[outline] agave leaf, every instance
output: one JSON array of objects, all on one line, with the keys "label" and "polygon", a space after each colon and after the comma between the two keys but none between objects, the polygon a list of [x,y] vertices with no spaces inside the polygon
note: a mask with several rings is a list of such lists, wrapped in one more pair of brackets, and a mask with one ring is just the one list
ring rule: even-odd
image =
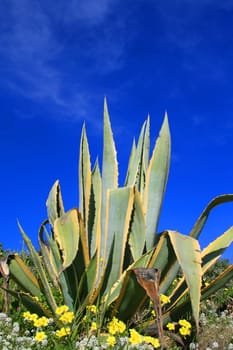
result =
[{"label": "agave leaf", "polygon": [[206,248],[202,250],[203,271],[204,274],[209,268],[215,264],[215,263],[229,246],[233,241],[233,226],[230,228],[215,240],[209,244]]},{"label": "agave leaf", "polygon": [[143,192],[145,181],[145,176],[146,168],[148,164],[149,150],[150,145],[149,132],[149,128],[150,122],[148,117],[147,121],[145,121],[142,127],[139,138],[138,144],[135,151],[134,147],[132,150],[128,171],[127,174],[127,179],[126,186],[130,186],[137,185],[141,192],[142,190]]},{"label": "agave leaf", "polygon": [[134,261],[138,260],[141,256],[142,256],[145,244],[145,221],[142,204],[140,195],[135,187],[134,192],[134,201],[130,227],[129,233],[129,237],[128,241],[130,246],[130,250]]},{"label": "agave leaf", "polygon": [[[90,207],[89,211],[90,215],[89,224],[89,242],[91,242],[91,249],[90,254],[92,258],[97,250],[99,255],[100,246],[101,226],[101,178],[98,161],[96,161],[92,174],[92,184],[91,188]],[[92,218],[92,223],[91,221]]]},{"label": "agave leaf", "polygon": [[214,294],[215,292],[224,287],[225,287],[227,282],[233,278],[233,264],[231,264],[219,275],[207,286],[206,286],[202,289],[201,300],[206,300],[209,296]]},{"label": "agave leaf", "polygon": [[126,177],[124,184],[124,186],[127,186],[129,183],[131,175],[131,170],[133,166],[136,153],[136,148],[137,150],[135,140],[134,138],[132,146],[129,160],[128,165]]},{"label": "agave leaf", "polygon": [[16,254],[10,254],[8,258],[8,262],[9,266],[10,274],[17,283],[24,291],[29,293],[33,296],[35,296],[39,297],[41,293],[41,292],[38,280],[21,258]]},{"label": "agave leaf", "polygon": [[48,244],[46,246],[40,238],[39,239],[42,254],[44,257],[44,263],[49,275],[51,268],[51,273],[53,270],[51,281],[53,281],[53,285],[57,288],[60,293],[61,290],[63,295],[65,304],[69,307],[70,311],[73,311],[73,300],[71,296],[71,290],[72,290],[71,286],[72,282],[67,277],[66,271],[63,271],[63,267],[62,258],[58,246],[57,242],[49,236],[49,235],[46,229],[45,231]]},{"label": "agave leaf", "polygon": [[118,187],[118,166],[117,162],[115,145],[111,128],[107,106],[106,98],[104,104],[104,139],[102,169],[102,201],[101,206],[102,204],[101,213],[101,236],[100,253],[100,257],[105,260],[106,255],[105,246],[107,239],[106,222],[107,202],[108,204],[107,197],[107,192],[109,189],[113,189]]},{"label": "agave leaf", "polygon": [[49,282],[47,278],[46,273],[42,265],[40,258],[33,245],[31,241],[28,237],[18,222],[19,229],[28,248],[33,262],[38,274],[40,280],[40,284],[41,292],[44,293],[48,303],[54,312],[56,311],[57,305],[52,292]]},{"label": "agave leaf", "polygon": [[179,263],[182,269],[189,290],[192,308],[194,318],[196,322],[196,326],[198,330],[198,325],[200,305],[200,295],[202,274],[201,261],[201,253],[199,243],[196,239],[181,234],[176,231],[167,231]]},{"label": "agave leaf", "polygon": [[49,318],[53,317],[52,316],[52,315],[43,305],[39,300],[28,293],[22,291],[18,292],[17,291],[3,288],[5,290],[11,295],[17,299],[19,299],[26,308],[28,310],[32,313],[36,313],[39,316],[44,316],[44,315]]},{"label": "agave leaf", "polygon": [[129,320],[136,312],[139,308],[141,303],[145,296],[145,291],[137,282],[135,274],[133,273],[133,269],[139,267],[147,267],[151,259],[153,253],[153,249],[143,255],[139,259],[129,266],[127,270],[124,271],[119,279],[114,284],[107,297],[107,302],[109,306],[115,301],[113,309],[113,314],[117,314],[118,317],[123,320]]},{"label": "agave leaf", "polygon": [[[51,248],[49,247],[51,239],[50,238],[45,226],[48,222],[48,220],[45,220],[42,224],[39,230],[38,236],[38,240],[40,248],[40,251],[43,257],[43,260],[45,264],[46,270],[54,286],[58,287],[59,289],[58,282],[58,278],[61,268],[58,270],[54,262],[53,256],[51,252]],[[47,240],[46,242],[43,235],[45,231],[46,232]]]},{"label": "agave leaf", "polygon": [[145,170],[148,168],[149,159],[150,145],[150,117],[149,114],[146,123],[146,125],[144,137],[144,141],[143,146],[144,144],[143,151],[143,162]]},{"label": "agave leaf", "polygon": [[49,222],[50,222],[52,226],[53,224],[56,219],[64,214],[64,209],[61,192],[59,181],[57,180],[54,184],[49,194],[48,198],[46,202],[48,216]]},{"label": "agave leaf", "polygon": [[195,239],[190,239],[190,237],[183,235],[176,231],[167,231],[162,234],[156,249],[150,266],[154,266],[162,270],[160,290],[161,293],[165,293],[173,280],[178,266],[176,261],[176,257],[184,273],[186,283],[183,278],[183,284],[179,283],[180,288],[175,289],[171,296],[171,303],[167,312],[169,315],[170,310],[173,310],[175,306],[187,291],[187,283],[189,287],[189,292],[191,296],[194,317],[197,323],[199,315],[200,289],[201,283],[201,277],[202,273],[201,268],[201,256],[199,244]]},{"label": "agave leaf", "polygon": [[85,304],[90,304],[94,303],[95,289],[95,281],[97,277],[97,254],[95,254],[93,258],[90,261],[81,278],[78,290],[79,300],[79,301],[82,305],[85,301],[87,303]]},{"label": "agave leaf", "polygon": [[[232,227],[214,241],[207,246],[201,253],[203,265],[202,268],[202,274],[204,274],[217,260],[223,253],[232,241],[233,239],[233,227]],[[167,312],[170,312],[180,301],[186,295],[185,299],[189,299],[187,286],[184,276],[179,282],[176,287],[173,291],[171,297],[170,295],[171,304]],[[214,289],[212,286],[209,292]],[[217,289],[215,285],[215,287],[215,292]]]},{"label": "agave leaf", "polygon": [[153,267],[161,270],[160,285],[160,292],[165,293],[171,284],[177,273],[179,269],[179,264],[178,264],[176,255],[166,230],[161,235],[159,235],[159,240],[153,252],[151,260],[148,267]]},{"label": "agave leaf", "polygon": [[87,269],[90,263],[90,259],[89,254],[87,242],[87,237],[84,224],[80,213],[75,209],[76,211],[78,223],[80,239],[79,240],[79,244],[76,256],[71,265],[64,270],[64,271],[68,286],[75,304],[79,303],[80,302],[78,293],[77,292],[79,288],[81,279],[84,271]]},{"label": "agave leaf", "polygon": [[87,267],[90,261],[89,249],[88,242],[88,238],[86,233],[86,229],[82,218],[80,213],[79,213],[77,209],[78,216],[78,220],[80,233],[80,237],[82,248],[82,252],[84,260],[85,266]]},{"label": "agave leaf", "polygon": [[190,237],[198,238],[205,224],[212,209],[219,205],[229,202],[232,202],[233,200],[233,194],[226,194],[215,197],[213,200],[211,200],[203,211],[193,227],[189,235],[192,236]]},{"label": "agave leaf", "polygon": [[76,256],[78,249],[79,240],[80,232],[80,227],[78,219],[78,214],[76,209],[72,209],[65,214],[61,217],[55,220],[54,225],[54,236],[59,245],[59,247],[62,253],[63,265],[63,269],[66,269],[72,263]]},{"label": "agave leaf", "polygon": [[88,228],[89,209],[89,205],[91,190],[91,166],[89,149],[87,137],[86,132],[85,125],[84,125],[82,130],[80,146],[79,172],[79,209],[81,213],[86,228]]},{"label": "agave leaf", "polygon": [[143,200],[144,210],[146,214],[146,244],[147,250],[151,249],[154,246],[156,237],[155,234],[157,230],[158,223],[162,204],[166,186],[168,175],[170,163],[170,147],[171,149],[170,133],[167,116],[166,114],[157,141],[155,147],[153,151],[152,157],[149,164],[146,175],[146,181]]},{"label": "agave leaf", "polygon": [[[233,278],[233,265],[229,265],[220,275],[207,286],[201,289],[201,300],[206,300],[209,296],[214,294],[217,291],[225,286],[227,282]],[[185,314],[189,310],[191,306],[190,303],[190,299],[189,297],[185,297],[183,302],[179,304],[175,307],[169,307],[169,308],[163,316],[164,321],[164,325],[165,324],[173,320],[177,320],[178,319]],[[186,288],[186,293],[187,295],[188,291]],[[182,295],[185,296],[185,293]]]},{"label": "agave leaf", "polygon": [[109,191],[109,203],[108,214],[106,218],[106,231],[108,234],[106,244],[106,256],[108,260],[113,240],[115,236],[115,242],[113,250],[111,273],[110,273],[107,286],[107,290],[112,287],[113,283],[121,276],[123,268],[124,256],[129,228],[131,216],[133,208],[134,196],[134,191],[133,187],[125,187]]},{"label": "agave leaf", "polygon": [[147,119],[143,143],[143,151],[141,164],[140,175],[140,192],[143,199],[144,194],[145,184],[146,173],[148,166],[149,160],[150,142],[150,119],[149,114]]}]

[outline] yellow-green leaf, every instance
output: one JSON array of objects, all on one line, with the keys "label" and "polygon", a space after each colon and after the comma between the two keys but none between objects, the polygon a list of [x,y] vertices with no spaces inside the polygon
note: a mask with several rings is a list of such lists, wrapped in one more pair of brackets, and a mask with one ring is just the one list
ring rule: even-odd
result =
[{"label": "yellow-green leaf", "polygon": [[152,157],[150,160],[146,175],[146,180],[144,193],[143,200],[144,211],[146,216],[146,243],[147,249],[151,249],[154,246],[156,233],[161,209],[167,181],[170,164],[170,150],[171,146],[170,133],[167,116],[166,114],[161,128],[160,133],[153,151]]},{"label": "yellow-green leaf", "polygon": [[199,242],[195,239],[189,236],[183,235],[176,231],[167,231],[177,258],[180,265],[184,274],[185,279],[189,290],[194,319],[195,319],[197,328],[198,328],[199,313],[200,309],[201,283],[202,278],[201,257],[201,252]]},{"label": "yellow-green leaf", "polygon": [[56,219],[64,214],[64,209],[61,192],[59,181],[57,180],[52,187],[52,188],[50,191],[48,198],[46,202],[48,217],[49,220],[52,226]]},{"label": "yellow-green leaf", "polygon": [[78,213],[76,209],[72,209],[61,217],[55,220],[54,225],[54,236],[58,243],[60,249],[62,253],[63,263],[63,269],[65,269],[71,265],[76,256],[78,249],[79,239],[80,233],[80,229],[78,217]]}]

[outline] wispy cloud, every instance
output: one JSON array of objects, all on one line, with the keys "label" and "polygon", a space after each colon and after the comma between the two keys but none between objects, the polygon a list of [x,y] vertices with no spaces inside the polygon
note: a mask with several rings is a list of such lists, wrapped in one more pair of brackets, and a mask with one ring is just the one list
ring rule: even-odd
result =
[{"label": "wispy cloud", "polygon": [[[73,0],[68,3],[63,0],[58,1],[57,5],[52,7],[46,2],[32,2],[28,0],[9,0],[7,6],[1,1],[0,8],[0,30],[0,54],[2,58],[2,82],[16,93],[40,103],[45,101],[59,109],[61,115],[67,118],[69,114],[72,119],[87,117],[87,105],[95,99],[94,92],[87,84],[92,73],[105,74],[120,68],[122,63],[123,44],[114,30],[98,29],[97,34],[93,27],[100,26],[104,23],[114,4],[115,0],[101,0],[97,2],[93,0],[87,0],[83,1]],[[79,40],[82,36],[82,31],[88,41]],[[72,36],[77,36],[77,42],[72,40]],[[74,47],[69,46],[70,39]],[[69,69],[69,65],[73,65],[73,70]],[[59,30],[63,31],[59,38]],[[77,66],[74,62],[77,56]],[[77,78],[72,77],[75,73]],[[86,62],[86,68],[83,63]]]}]

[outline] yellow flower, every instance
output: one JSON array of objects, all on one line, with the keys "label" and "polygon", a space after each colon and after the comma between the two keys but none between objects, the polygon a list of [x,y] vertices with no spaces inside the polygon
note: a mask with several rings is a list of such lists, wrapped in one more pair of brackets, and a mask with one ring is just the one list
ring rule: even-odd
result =
[{"label": "yellow flower", "polygon": [[68,311],[69,309],[67,305],[63,305],[59,307],[58,307],[55,312],[57,315],[60,315]]},{"label": "yellow flower", "polygon": [[24,312],[23,311],[23,315],[24,319],[29,320],[30,320],[31,313],[28,311]]},{"label": "yellow flower", "polygon": [[143,340],[143,338],[136,330],[132,329],[129,330],[130,334],[130,338],[129,339],[130,343],[135,345],[137,344],[141,344]]},{"label": "yellow flower", "polygon": [[70,327],[62,327],[61,329],[56,331],[56,336],[59,338],[69,335],[71,332],[71,331]]},{"label": "yellow flower", "polygon": [[180,326],[190,329],[191,329],[191,323],[184,319],[180,319],[182,320],[178,320],[180,321],[178,322]]},{"label": "yellow flower", "polygon": [[113,319],[109,322],[108,326],[108,330],[111,335],[115,335],[116,333],[120,333],[120,334],[124,332],[126,328],[126,326],[123,322],[119,320],[115,317],[113,317]]},{"label": "yellow flower", "polygon": [[45,332],[41,331],[39,332],[37,332],[35,336],[35,340],[39,342],[44,341],[42,340],[46,339],[47,336],[46,336]]},{"label": "yellow flower", "polygon": [[155,310],[153,310],[152,309],[151,314],[154,318],[156,315],[156,314]]},{"label": "yellow flower", "polygon": [[96,322],[92,322],[91,325],[91,330],[93,331],[97,330],[97,326]]},{"label": "yellow flower", "polygon": [[111,335],[107,337],[107,343],[112,346],[114,346],[116,344],[116,340],[115,336],[111,336]]},{"label": "yellow flower", "polygon": [[74,313],[69,311],[64,313],[59,317],[59,320],[65,323],[71,323],[74,319]]},{"label": "yellow flower", "polygon": [[154,348],[159,348],[160,346],[159,340],[156,338],[154,338],[150,336],[144,336],[143,339],[143,341],[149,344],[152,344]]},{"label": "yellow flower", "polygon": [[39,316],[37,314],[33,313],[31,315],[31,313],[27,311],[23,313],[23,315],[24,319],[30,321],[35,322],[35,320],[37,320]]},{"label": "yellow flower", "polygon": [[167,327],[169,331],[171,331],[175,330],[175,326],[174,323],[169,322],[166,326]]},{"label": "yellow flower", "polygon": [[41,327],[45,326],[44,327],[48,326],[49,322],[49,319],[44,316],[43,316],[39,318],[38,317],[35,321],[34,319],[34,326],[37,327]]},{"label": "yellow flower", "polygon": [[186,336],[191,334],[191,333],[190,329],[185,327],[181,327],[179,330],[179,332],[182,336]]},{"label": "yellow flower", "polygon": [[160,300],[163,305],[166,304],[170,303],[170,298],[167,296],[163,294],[160,295]]},{"label": "yellow flower", "polygon": [[124,322],[122,321],[118,321],[118,331],[120,334],[124,332],[126,328],[126,326]]},{"label": "yellow flower", "polygon": [[87,307],[87,311],[89,311],[94,314],[98,313],[97,312],[97,307],[94,305],[90,305],[88,306]]}]

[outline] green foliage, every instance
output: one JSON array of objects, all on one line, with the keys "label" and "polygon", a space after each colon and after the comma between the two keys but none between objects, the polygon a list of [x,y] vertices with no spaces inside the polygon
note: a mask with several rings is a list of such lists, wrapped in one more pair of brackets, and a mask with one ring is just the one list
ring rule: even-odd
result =
[{"label": "green foliage", "polygon": [[[40,315],[52,316],[60,303],[64,303],[75,313],[77,318],[82,316],[86,306],[98,302],[105,310],[125,321],[131,320],[133,316],[146,301],[146,291],[138,283],[133,270],[137,268],[155,268],[161,271],[159,291],[166,294],[171,291],[169,304],[162,308],[162,324],[178,319],[191,310],[198,329],[200,302],[218,289],[232,277],[233,265],[228,266],[209,286],[202,286],[202,275],[210,269],[233,240],[233,226],[201,252],[197,239],[212,209],[217,205],[233,200],[233,195],[218,196],[209,203],[188,235],[169,230],[158,235],[157,229],[169,171],[171,142],[167,115],[166,114],[159,135],[150,156],[150,118],[143,124],[137,145],[133,143],[124,187],[118,187],[118,165],[115,146],[106,101],[104,107],[104,130],[102,172],[97,161],[92,169],[86,130],[83,126],[80,145],[79,168],[79,207],[65,212],[59,181],[55,182],[46,201],[48,217],[41,225],[38,236],[40,248],[39,253],[35,250],[31,241],[20,225],[19,227],[30,254],[32,266],[28,266],[20,257],[14,254],[9,256],[8,263],[11,277],[17,282],[20,288],[18,292],[8,291],[13,295],[18,297],[29,310]],[[183,276],[174,288],[170,288],[181,267]]]}]

